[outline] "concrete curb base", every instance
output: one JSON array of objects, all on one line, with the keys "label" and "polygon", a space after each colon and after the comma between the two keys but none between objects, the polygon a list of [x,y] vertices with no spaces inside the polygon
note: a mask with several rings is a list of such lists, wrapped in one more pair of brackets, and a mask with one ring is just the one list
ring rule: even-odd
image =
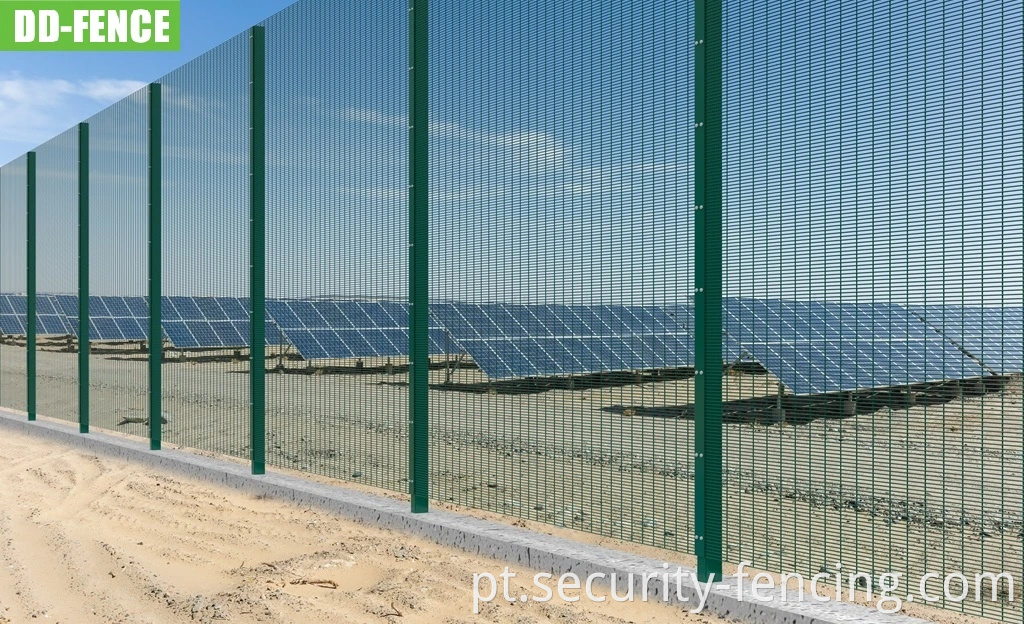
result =
[{"label": "concrete curb base", "polygon": [[[671,562],[642,557],[446,511],[410,514],[407,503],[337,487],[324,485],[283,474],[251,475],[245,466],[177,450],[149,451],[147,442],[130,440],[100,432],[83,435],[66,425],[47,421],[28,422],[25,415],[0,409],[0,426],[110,457],[124,459],[184,476],[333,512],[350,519],[412,535],[440,544],[557,576],[570,571],[582,578],[603,572],[607,580],[616,575],[619,596],[625,593],[626,584],[631,577],[636,598],[641,595],[645,573],[658,575],[647,582],[650,600],[661,600],[667,587],[670,602],[686,610],[698,604],[697,590],[687,580],[679,583],[670,577],[667,585],[662,581],[666,562],[672,572],[678,567]],[[749,580],[741,583],[743,600],[738,597],[737,579],[729,577],[712,588],[704,611],[728,618],[767,624],[838,624],[852,622],[886,624],[918,624],[926,621],[901,615],[887,615],[862,606],[838,602],[782,601],[781,590],[770,593],[771,601],[753,602]],[[694,571],[682,565],[684,574]]]}]

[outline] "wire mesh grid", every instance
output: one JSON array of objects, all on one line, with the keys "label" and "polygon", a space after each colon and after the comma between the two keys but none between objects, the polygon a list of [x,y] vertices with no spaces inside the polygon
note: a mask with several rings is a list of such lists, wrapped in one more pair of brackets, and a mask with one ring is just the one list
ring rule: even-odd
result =
[{"label": "wire mesh grid", "polygon": [[681,417],[693,402],[692,348],[685,305],[691,286],[691,180],[692,72],[690,47],[682,45],[692,28],[692,7],[674,2],[503,3],[441,1],[431,4],[431,292],[434,316],[451,339],[447,364],[431,373],[432,492],[441,500],[672,549],[691,550],[692,472],[690,457],[692,418]]},{"label": "wire mesh grid", "polygon": [[24,322],[18,322],[28,309],[25,301],[27,268],[26,251],[27,181],[26,156],[22,156],[0,168],[0,244],[0,291],[9,295],[3,310],[11,315],[4,324],[10,323],[0,338],[0,406],[21,411],[27,410],[27,367]]},{"label": "wire mesh grid", "polygon": [[[845,3],[817,0],[787,5],[731,0],[722,3],[722,217],[700,205],[713,141],[716,58],[698,47],[719,2],[430,2],[429,36],[411,27],[425,3],[301,1],[159,80],[159,108],[143,89],[89,120],[89,402],[96,426],[145,436],[154,405],[161,405],[158,431],[171,443],[242,457],[285,467],[399,491],[410,489],[410,466],[428,468],[429,498],[707,557],[694,538],[718,524],[708,456],[722,451],[723,558],[775,571],[863,573],[859,588],[876,588],[882,572],[940,575],[927,589],[936,596],[948,572],[1021,574],[1024,330],[1022,7],[1019,1]],[[37,150],[36,264],[27,264],[27,159],[0,167],[0,406],[27,409],[26,294],[36,276],[39,413],[76,420],[77,266],[75,241],[78,141],[71,130]],[[427,375],[412,375],[411,311],[424,288],[429,291]],[[1010,621],[1023,620],[1004,583],[991,600],[939,603],[948,609]],[[704,353],[722,352],[722,442],[716,440],[714,396],[702,400]],[[427,231],[420,230],[415,205],[420,172],[429,172]],[[426,447],[416,448],[417,416],[409,392],[428,400]],[[150,335],[150,288],[159,276],[161,337]],[[723,293],[721,338],[706,332],[719,285]],[[64,316],[67,334],[45,325],[51,296]],[[265,318],[265,346],[251,353],[254,314]],[[148,217],[154,190],[161,215],[155,249]],[[713,257],[718,226],[724,239],[720,266],[701,261]],[[419,162],[415,136],[427,136],[427,162]],[[419,76],[427,60],[429,89],[418,93]]]},{"label": "wire mesh grid", "polygon": [[1021,229],[1021,67],[1021,6],[1019,2],[945,3],[843,3],[823,1],[786,5],[726,1],[725,54],[725,332],[743,348],[724,383],[726,560],[749,560],[766,569],[867,575],[852,582],[858,589],[878,591],[882,573],[897,572],[910,582],[936,572],[926,584],[930,596],[942,596],[943,579],[952,572],[966,575],[971,601],[940,600],[943,608],[1010,621],[1022,619],[1004,581],[975,583],[975,574],[1020,573],[1021,407],[1019,365],[1001,366],[1006,359],[1019,360],[1022,260]]},{"label": "wire mesh grid", "polygon": [[162,298],[162,324],[166,333],[164,358],[161,367],[165,441],[248,459],[250,441],[248,364],[249,326],[249,129],[250,35],[246,31],[160,79],[162,102]]},{"label": "wire mesh grid", "polygon": [[[402,491],[407,489],[408,366],[407,272],[406,159],[407,54],[406,3],[390,1],[373,3],[300,2],[262,23],[266,29],[267,121],[266,285],[268,314],[274,321],[267,330],[270,353],[266,383],[267,463]],[[314,21],[335,26],[311,31],[307,25]]]},{"label": "wire mesh grid", "polygon": [[37,239],[45,243],[40,249],[37,244],[37,331],[39,335],[37,383],[40,413],[72,422],[78,422],[78,370],[75,332],[60,308],[58,298],[77,294],[78,260],[78,132],[74,129],[64,132],[37,149],[37,165],[38,204],[36,218]]},{"label": "wire mesh grid", "polygon": [[[145,304],[149,274],[148,252],[148,92],[144,88],[90,118],[90,261],[89,308],[92,344],[89,364],[91,387],[89,398],[92,424],[96,427],[116,430],[135,435],[144,435],[148,421],[149,369],[146,347],[149,314]],[[121,320],[131,318],[133,323]]]}]

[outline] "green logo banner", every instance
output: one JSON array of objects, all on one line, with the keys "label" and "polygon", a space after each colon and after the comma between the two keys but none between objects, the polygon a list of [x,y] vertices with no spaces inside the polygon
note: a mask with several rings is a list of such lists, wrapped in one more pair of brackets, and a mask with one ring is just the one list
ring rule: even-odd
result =
[{"label": "green logo banner", "polygon": [[0,0],[0,50],[7,51],[177,51],[180,47],[180,0]]}]

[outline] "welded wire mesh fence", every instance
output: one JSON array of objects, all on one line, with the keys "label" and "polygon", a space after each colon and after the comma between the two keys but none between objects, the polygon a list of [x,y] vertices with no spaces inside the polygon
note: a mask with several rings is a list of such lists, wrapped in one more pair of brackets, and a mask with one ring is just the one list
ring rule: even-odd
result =
[{"label": "welded wire mesh fence", "polygon": [[787,5],[741,1],[725,3],[724,330],[741,350],[722,387],[725,394],[726,560],[753,560],[759,567],[812,573],[842,569],[869,574],[857,584],[877,587],[880,573],[892,571],[912,580],[934,571],[927,585],[930,596],[942,596],[945,575],[962,572],[970,580],[968,601],[941,600],[944,607],[1006,620],[1021,619],[1005,583],[981,582],[986,601],[975,602],[976,574],[1021,571],[1021,366],[1022,264],[1021,2],[934,3],[913,1],[887,3],[816,2]]},{"label": "welded wire mesh fence", "polygon": [[59,295],[67,296],[77,292],[78,272],[77,260],[78,184],[78,129],[71,129],[52,139],[37,150],[37,195],[36,228],[37,240],[46,241],[43,254],[36,250],[37,293],[36,297],[38,342],[36,383],[38,396],[38,412],[72,422],[78,422],[78,368],[74,333],[67,317],[60,309]]},{"label": "welded wire mesh fence", "polygon": [[[935,596],[948,572],[1022,574],[1021,374],[1024,369],[1022,10],[1020,0],[766,3],[733,0],[564,3],[435,0],[404,3],[303,0],[0,169],[0,406],[27,411],[34,386],[39,414],[191,447],[312,473],[412,493],[417,512],[433,499],[697,555],[703,574],[745,560],[771,571],[866,574],[855,585],[876,590],[881,573],[938,574],[926,587]],[[1023,620],[1006,583],[981,582],[984,599],[940,602],[946,608],[1013,621]]]},{"label": "welded wire mesh fence", "polygon": [[689,550],[692,539],[692,420],[637,416],[637,408],[655,410],[693,403],[692,274],[692,131],[692,46],[683,45],[693,28],[691,6],[678,2],[500,3],[451,1],[432,2],[430,46],[431,294],[438,303],[432,309],[445,341],[444,365],[431,373],[432,493],[444,500],[672,549]]}]

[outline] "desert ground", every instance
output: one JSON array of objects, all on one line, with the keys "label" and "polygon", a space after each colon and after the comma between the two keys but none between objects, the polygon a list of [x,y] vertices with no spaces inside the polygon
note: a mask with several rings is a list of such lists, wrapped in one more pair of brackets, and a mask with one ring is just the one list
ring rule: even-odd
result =
[{"label": "desert ground", "polygon": [[[599,623],[685,622],[715,624],[726,621],[711,616],[693,615],[659,603],[491,603],[477,616],[472,615],[473,572],[502,572],[503,564],[315,511],[145,469],[119,460],[98,457],[29,436],[6,431],[0,438],[0,497],[4,502],[0,517],[0,623],[44,621],[62,624],[200,622],[336,623],[341,622],[495,622],[523,624],[546,622]],[[532,571],[513,567],[519,578],[532,578]]]},{"label": "desert ground", "polygon": [[[1024,455],[1020,379],[996,386],[936,387],[868,393],[851,402],[843,397],[784,397],[785,423],[774,412],[778,382],[763,371],[733,370],[726,377],[724,454],[725,560],[749,560],[762,569],[814,574],[841,561],[843,568],[875,575],[891,571],[918,577],[926,572],[1024,572],[1022,553],[1022,459]],[[431,371],[431,495],[444,502],[680,553],[692,551],[693,425],[693,380],[688,374],[607,376],[566,381],[489,382],[478,370],[462,367],[445,386],[446,370]],[[406,490],[407,377],[401,366],[369,361],[357,370],[350,361],[336,371],[284,360],[285,372],[267,374],[268,462],[272,465],[399,492]],[[163,366],[164,439],[167,443],[243,458],[249,453],[247,364],[244,360],[173,356]],[[148,427],[139,421],[147,412],[147,369],[143,354],[95,354],[91,361],[91,410],[93,426],[144,437]],[[43,351],[39,357],[39,413],[75,420],[75,354]],[[0,405],[24,409],[24,349],[5,344],[0,347]],[[1019,591],[1016,603],[944,605],[950,610],[1020,622]]]}]

